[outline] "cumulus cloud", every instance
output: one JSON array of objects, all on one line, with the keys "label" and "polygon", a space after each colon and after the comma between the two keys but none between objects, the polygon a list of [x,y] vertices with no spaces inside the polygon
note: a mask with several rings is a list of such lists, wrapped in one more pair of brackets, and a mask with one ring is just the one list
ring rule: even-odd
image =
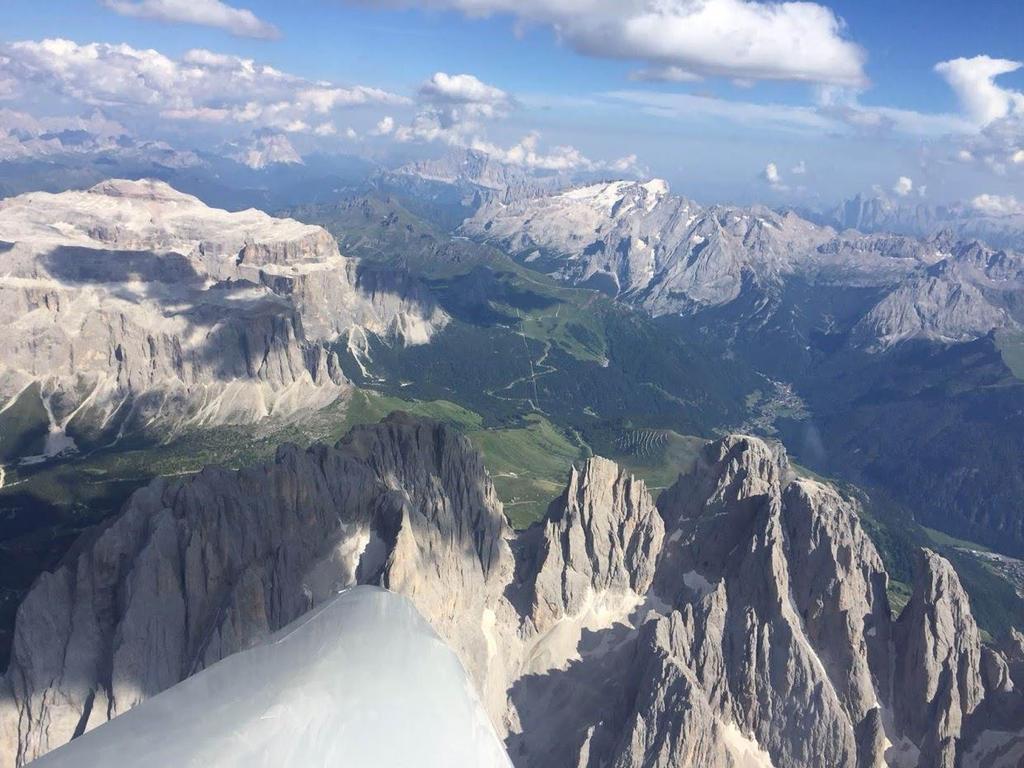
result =
[{"label": "cumulus cloud", "polygon": [[567,44],[585,55],[633,60],[648,64],[650,73],[687,73],[693,76],[718,76],[744,80],[783,80],[861,85],[866,83],[863,67],[865,56],[861,48],[844,37],[844,24],[831,9],[813,2],[757,2],[753,0],[549,0],[392,0],[391,5],[413,5],[456,10],[472,15],[508,12],[524,23],[550,24]]},{"label": "cumulus cloud", "polygon": [[629,154],[608,164],[608,169],[623,174],[647,175],[646,170],[640,166],[638,158],[636,154]]},{"label": "cumulus cloud", "polygon": [[539,132],[532,131],[511,146],[503,146],[486,137],[488,123],[507,117],[517,105],[512,96],[499,87],[484,82],[470,74],[452,74],[437,72],[419,87],[417,94],[418,109],[410,122],[403,125],[390,124],[383,133],[378,125],[377,135],[393,135],[398,142],[435,142],[484,153],[500,162],[530,170],[554,172],[566,172],[580,170],[607,170],[619,173],[633,172],[637,167],[635,154],[609,163],[593,161],[573,146],[561,145],[542,150]]},{"label": "cumulus cloud", "polygon": [[1005,88],[995,82],[996,77],[1017,71],[1022,66],[1021,62],[981,55],[970,58],[960,58],[936,64],[935,70],[945,79],[956,94],[966,115],[979,126],[985,126],[998,119],[1007,117],[1010,113],[1024,110],[1024,93]]},{"label": "cumulus cloud", "polygon": [[269,128],[294,132],[310,130],[310,118],[319,117],[318,124],[334,110],[360,105],[409,103],[407,99],[379,89],[362,86],[342,87],[330,83],[309,81],[246,58],[203,50],[191,50],[178,60],[151,49],[137,49],[125,44],[79,43],[62,39],[17,42],[7,45],[0,63],[0,78],[14,78],[24,89],[43,90],[88,105],[117,110],[147,118],[155,115],[174,120],[243,124],[253,128]]},{"label": "cumulus cloud", "polygon": [[260,19],[251,10],[233,7],[219,0],[102,0],[105,6],[116,13],[125,16],[151,19],[172,23],[185,23],[218,28],[237,36],[268,39],[279,37],[276,27]]},{"label": "cumulus cloud", "polygon": [[996,216],[1019,215],[1024,215],[1024,202],[1020,201],[1013,195],[1003,196],[991,194],[982,194],[975,197],[971,202],[972,207],[979,212],[988,215]]},{"label": "cumulus cloud", "polygon": [[409,125],[401,126],[396,132],[396,137],[401,141],[438,141],[453,145],[465,146],[470,144],[473,137],[483,131],[483,122],[505,116],[513,108],[513,100],[504,90],[484,82],[470,74],[450,74],[438,71],[418,88],[419,109]]},{"label": "cumulus cloud", "polygon": [[535,170],[558,171],[562,172],[574,170],[583,167],[591,167],[592,163],[576,148],[569,146],[556,146],[546,153],[538,150],[540,135],[534,131],[508,149],[480,139],[472,141],[470,148],[484,153],[504,163]]},{"label": "cumulus cloud", "polygon": [[807,171],[805,161],[801,160],[795,165],[791,168],[791,172],[795,175],[804,175]]},{"label": "cumulus cloud", "polygon": [[389,116],[384,116],[376,125],[372,132],[375,136],[386,136],[392,134],[395,129],[395,122],[393,117]]},{"label": "cumulus cloud", "polygon": [[892,191],[899,196],[904,197],[910,194],[914,188],[912,179],[905,176],[900,176],[892,187]]},{"label": "cumulus cloud", "polygon": [[483,82],[471,74],[460,74],[452,75],[442,72],[437,72],[419,88],[419,94],[422,100],[440,106],[461,107],[468,115],[491,118],[505,112],[511,104],[510,96],[501,89]]},{"label": "cumulus cloud", "polygon": [[1018,174],[1024,171],[1024,110],[1019,110],[1001,118],[995,120],[964,142],[964,146],[956,153],[956,158],[962,162],[973,162],[995,174],[1002,176]]},{"label": "cumulus cloud", "polygon": [[784,184],[776,163],[768,162],[759,177],[775,190],[783,191],[788,187]]}]

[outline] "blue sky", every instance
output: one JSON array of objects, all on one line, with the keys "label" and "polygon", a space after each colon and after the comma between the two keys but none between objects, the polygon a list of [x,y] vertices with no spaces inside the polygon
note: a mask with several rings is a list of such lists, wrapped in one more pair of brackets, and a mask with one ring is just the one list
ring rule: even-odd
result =
[{"label": "blue sky", "polygon": [[[476,145],[512,162],[552,169],[582,165],[607,174],[638,172],[667,177],[677,191],[704,199],[820,204],[875,187],[892,196],[940,202],[985,194],[1024,199],[1024,160],[1013,161],[1024,142],[1024,70],[1012,66],[1024,58],[1024,3],[1008,0],[923,2],[866,0],[798,5],[729,0],[414,0],[403,2],[221,0],[6,0],[0,42],[8,62],[8,91],[0,106],[33,114],[84,112],[97,108],[137,132],[184,144],[244,140],[255,132],[282,131],[301,154],[316,149],[381,157],[438,153],[450,146]],[[135,94],[130,62],[91,72],[91,50],[51,51],[10,47],[51,38],[152,50],[179,64],[194,48],[253,60],[302,82],[375,91],[333,101],[330,110],[283,108],[271,119],[268,107],[291,98],[279,84],[239,96],[230,78],[217,93],[215,73],[200,92],[180,95],[181,82],[157,85],[143,96]],[[437,73],[472,76],[427,87]],[[262,105],[261,116],[242,115],[241,102]],[[939,73],[935,65],[961,57],[967,62]],[[74,83],[57,57],[73,57]],[[181,103],[173,110],[157,108],[164,98]],[[116,55],[103,48],[99,60]]]}]

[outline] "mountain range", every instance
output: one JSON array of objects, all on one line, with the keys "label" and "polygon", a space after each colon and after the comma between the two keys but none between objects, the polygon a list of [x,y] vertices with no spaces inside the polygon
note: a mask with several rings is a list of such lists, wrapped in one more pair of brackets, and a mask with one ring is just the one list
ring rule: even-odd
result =
[{"label": "mountain range", "polygon": [[592,458],[571,471],[567,486],[538,524],[513,535],[480,456],[463,436],[441,425],[394,414],[379,425],[357,428],[335,446],[283,447],[271,464],[237,472],[210,469],[191,479],[158,482],[137,493],[113,523],[86,540],[62,567],[40,579],[21,607],[0,715],[4,765],[19,765],[103,724],[196,673],[223,676],[227,668],[216,664],[355,584],[378,584],[405,595],[460,658],[516,766],[742,765],[747,766],[1012,766],[1024,752],[1020,639],[1003,651],[982,643],[965,594],[950,563],[929,550],[918,555],[910,600],[896,619],[886,596],[887,572],[859,520],[858,504],[824,483],[796,475],[782,452],[755,438],[737,435],[709,442],[657,501],[640,481],[606,459]]},{"label": "mountain range", "polygon": [[623,181],[579,187],[548,196],[486,203],[462,227],[469,235],[493,241],[532,264],[573,283],[592,286],[656,315],[691,313],[736,302],[744,291],[756,293],[769,305],[788,279],[799,279],[811,285],[842,286],[877,290],[882,298],[854,323],[853,334],[861,345],[886,347],[914,337],[953,343],[981,337],[995,328],[1019,328],[1022,318],[1020,306],[1024,282],[1024,257],[975,242],[959,242],[946,234],[922,240],[894,234],[866,235],[815,225],[791,213],[780,214],[765,208],[742,209],[719,206],[703,207],[687,199],[671,195],[666,182],[655,180],[644,183]]},{"label": "mountain range", "polygon": [[[867,234],[760,207],[704,206],[672,194],[663,180],[566,183],[456,157],[371,175],[354,188],[271,215],[254,209],[221,210],[160,180],[107,180],[79,191],[23,193],[0,202],[0,319],[11,331],[0,340],[0,601],[9,664],[0,682],[0,768],[138,754],[138,740],[211,764],[236,765],[238,755],[208,750],[225,732],[267,734],[266,760],[290,744],[258,702],[273,700],[298,717],[312,696],[352,701],[315,681],[343,671],[352,626],[372,627],[405,648],[426,631],[446,670],[422,704],[478,723],[492,764],[634,768],[653,766],[1009,768],[1024,760],[1024,585],[1021,581],[1024,412],[1024,257],[956,234]],[[311,761],[344,743],[330,705],[303,746]],[[228,718],[201,717],[207,685],[238,707]],[[396,696],[383,674],[354,686],[351,695]],[[252,675],[253,664],[273,665],[273,676]],[[191,736],[168,740],[165,723]],[[368,602],[384,626],[366,623]]]},{"label": "mountain range", "polygon": [[1008,209],[985,194],[970,202],[945,205],[933,205],[922,202],[911,204],[897,202],[885,197],[857,195],[826,212],[808,212],[809,218],[840,229],[854,229],[866,233],[887,232],[927,237],[946,230],[961,240],[981,240],[994,247],[1024,250],[1024,211]]}]

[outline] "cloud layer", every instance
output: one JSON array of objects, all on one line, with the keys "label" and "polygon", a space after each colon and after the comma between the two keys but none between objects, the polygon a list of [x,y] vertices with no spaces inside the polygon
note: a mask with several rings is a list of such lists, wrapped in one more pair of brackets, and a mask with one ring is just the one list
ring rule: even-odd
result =
[{"label": "cloud layer", "polygon": [[843,23],[830,8],[811,2],[755,2],[751,0],[394,0],[389,4],[458,10],[472,16],[507,12],[524,22],[550,25],[566,43],[585,55],[641,61],[647,66],[637,74],[646,79],[689,80],[715,76],[744,80],[781,80],[863,86],[867,80],[863,70],[865,55],[860,47],[843,37]]},{"label": "cloud layer", "polygon": [[1009,216],[1013,215],[1024,216],[1024,202],[1020,201],[1013,195],[1005,196],[990,194],[982,194],[975,197],[971,202],[972,207],[980,213],[993,216]]},{"label": "cloud layer", "polygon": [[260,19],[251,10],[232,7],[220,0],[103,0],[103,4],[112,11],[124,16],[152,19],[172,23],[186,23],[222,29],[236,36],[269,39],[279,37],[279,32],[274,26]]},{"label": "cloud layer", "polygon": [[41,89],[88,105],[175,120],[241,124],[253,128],[269,128],[291,132],[314,131],[309,121],[315,118],[320,125],[334,110],[359,105],[408,103],[408,99],[379,89],[363,86],[342,87],[330,83],[309,81],[245,58],[198,49],[187,52],[181,59],[174,59],[154,50],[100,43],[80,44],[62,38],[10,43],[0,56],[0,80],[11,80],[23,92]]},{"label": "cloud layer", "polygon": [[393,135],[400,142],[438,142],[454,147],[471,149],[488,155],[501,162],[532,170],[555,172],[610,170],[619,173],[633,173],[636,167],[636,157],[632,155],[609,163],[593,161],[574,146],[560,145],[542,149],[540,132],[531,131],[510,146],[503,146],[487,138],[488,124],[506,117],[517,107],[515,100],[505,91],[470,74],[451,74],[436,71],[417,91],[417,110],[409,124],[397,126],[391,118],[385,118],[374,133],[378,136]]}]

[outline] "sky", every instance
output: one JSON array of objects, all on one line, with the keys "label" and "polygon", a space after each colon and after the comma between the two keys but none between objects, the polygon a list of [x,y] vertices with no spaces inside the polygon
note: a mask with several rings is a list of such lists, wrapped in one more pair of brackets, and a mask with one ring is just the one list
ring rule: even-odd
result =
[{"label": "sky", "polygon": [[243,146],[274,136],[301,155],[319,152],[362,155],[387,163],[469,146],[531,171],[664,177],[675,191],[706,201],[827,206],[858,192],[881,194],[902,202],[975,201],[996,211],[1024,211],[1024,7],[1019,0],[761,2],[751,0],[237,0],[4,0],[0,28],[0,132],[17,137],[87,115],[94,127],[107,120],[137,137],[165,141],[180,149]]}]

